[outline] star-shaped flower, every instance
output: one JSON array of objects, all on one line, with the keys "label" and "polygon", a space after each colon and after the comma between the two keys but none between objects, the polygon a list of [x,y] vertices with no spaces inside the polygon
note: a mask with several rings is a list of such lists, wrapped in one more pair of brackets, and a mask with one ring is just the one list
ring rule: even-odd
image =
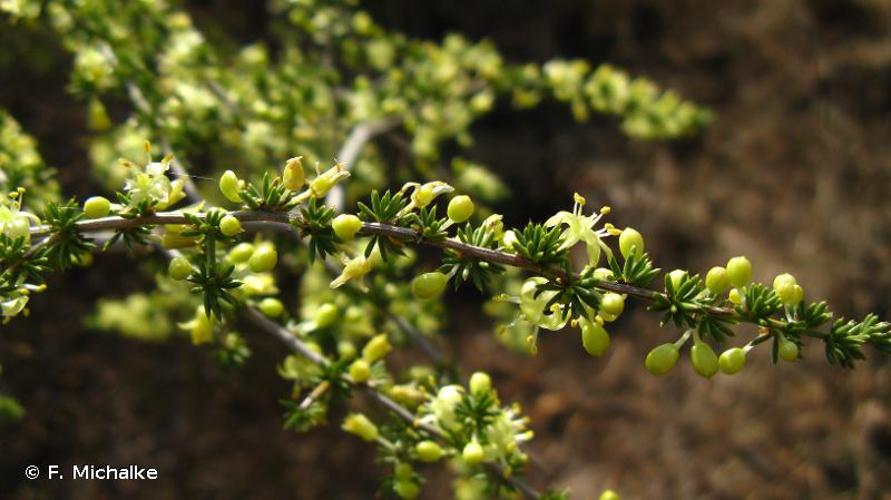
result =
[{"label": "star-shaped flower", "polygon": [[577,193],[574,196],[575,204],[572,212],[560,211],[545,222],[546,227],[565,226],[562,236],[564,241],[560,248],[565,249],[570,248],[580,241],[585,243],[590,267],[594,267],[599,260],[602,249],[609,250],[601,240],[603,236],[610,234],[607,228],[602,228],[598,230],[594,228],[601,218],[610,211],[609,207],[603,207],[600,211],[587,216],[583,215],[582,210],[587,201]]},{"label": "star-shaped flower", "polygon": [[361,255],[351,259],[344,259],[344,268],[341,274],[331,282],[330,287],[337,288],[352,280],[358,280],[358,285],[360,289],[365,289],[364,280],[364,276],[370,272],[372,268],[371,261]]}]

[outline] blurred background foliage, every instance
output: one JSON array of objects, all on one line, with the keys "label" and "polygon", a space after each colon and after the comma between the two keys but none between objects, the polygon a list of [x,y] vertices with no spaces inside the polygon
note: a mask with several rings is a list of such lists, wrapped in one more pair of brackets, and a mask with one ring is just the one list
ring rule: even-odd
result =
[{"label": "blurred background foliage", "polygon": [[[630,140],[612,118],[595,114],[581,126],[566,105],[551,101],[520,112],[504,99],[470,129],[475,139],[458,162],[482,162],[499,175],[512,195],[491,200],[514,226],[566,207],[573,191],[614,208],[618,224],[640,228],[659,266],[704,269],[732,254],[748,254],[763,281],[784,270],[795,274],[814,296],[827,298],[842,315],[872,310],[887,319],[891,253],[891,150],[888,146],[891,76],[891,3],[881,0],[785,0],[697,2],[691,0],[442,2],[378,1],[362,3],[382,27],[433,41],[456,31],[471,41],[487,38],[510,64],[576,57],[629,70],[710,108],[715,116],[703,134],[672,143]],[[576,336],[544,336],[537,358],[508,355],[490,333],[492,325],[477,314],[479,296],[470,290],[451,300],[447,342],[468,369],[488,369],[505,399],[523,403],[538,435],[532,447],[546,464],[532,475],[572,488],[579,499],[610,485],[629,498],[886,498],[891,486],[891,368],[875,356],[851,373],[827,366],[820,352],[807,352],[801,364],[774,367],[761,355],[742,376],[705,381],[686,368],[656,380],[641,370],[644,354],[661,332],[649,316],[629,313],[615,329],[614,350],[603,360],[591,359],[578,349]],[[127,272],[134,262],[121,254],[102,259],[95,268],[52,277],[48,293],[33,305],[32,318],[13,324],[0,339],[3,391],[15,394],[28,412],[26,419],[0,429],[0,495],[27,499],[47,490],[52,497],[93,498],[98,496],[161,497],[281,498],[284,491],[301,498],[366,498],[378,480],[372,452],[332,427],[298,435],[282,430],[277,399],[287,385],[271,369],[283,354],[273,340],[248,336],[255,355],[239,374],[227,374],[210,357],[181,343],[148,344],[100,334],[89,320],[100,295],[120,296],[153,286],[150,278]],[[109,166],[119,153],[92,141],[98,126],[95,104],[66,92],[75,61],[50,30],[4,26],[0,38],[0,103],[35,139],[42,159],[56,169],[63,194],[87,195],[117,183],[113,170],[87,176],[92,162]],[[256,42],[272,47],[284,28],[274,19],[275,3],[206,0],[183,3],[200,31],[228,57]],[[149,488],[135,483],[29,484],[20,472],[27,463],[149,463],[165,473]],[[221,151],[194,151],[188,143],[170,145],[189,152],[195,174],[233,166],[216,164],[229,153],[225,136],[198,130],[194,141]],[[293,152],[284,144],[264,144],[254,158],[246,147],[238,163],[274,166]],[[316,145],[307,137],[307,153],[323,160],[335,153],[329,140]],[[449,492],[447,473],[432,471],[430,491]],[[113,121],[126,118],[126,106],[111,99],[106,108]],[[224,109],[212,108],[206,121],[225,123]],[[138,153],[144,132],[132,130]],[[0,116],[0,134],[11,125]],[[254,129],[255,140],[271,136]],[[236,85],[242,70],[228,76]],[[166,319],[152,318],[159,330]]]}]

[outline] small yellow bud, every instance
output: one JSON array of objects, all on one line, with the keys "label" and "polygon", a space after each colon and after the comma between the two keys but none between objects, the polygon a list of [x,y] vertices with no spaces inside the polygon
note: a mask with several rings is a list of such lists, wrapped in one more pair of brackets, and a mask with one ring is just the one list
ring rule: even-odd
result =
[{"label": "small yellow bud", "polygon": [[352,240],[357,232],[362,228],[362,222],[357,216],[350,214],[341,214],[334,218],[332,222],[332,227],[336,236],[342,241],[346,242]]},{"label": "small yellow bud", "polygon": [[726,268],[729,281],[735,287],[742,287],[751,282],[753,273],[751,262],[744,256],[738,256],[729,260]]},{"label": "small yellow bud", "polygon": [[657,375],[663,375],[669,372],[675,365],[679,357],[679,349],[672,343],[665,343],[651,350],[646,357],[645,364],[646,369],[652,374]]},{"label": "small yellow bud", "polygon": [[240,193],[243,187],[244,181],[240,180],[232,170],[228,170],[220,177],[219,184],[219,188],[222,194],[230,201],[236,203],[240,203],[241,201]]},{"label": "small yellow bud", "polygon": [[330,287],[333,288],[337,288],[345,284],[351,280],[360,280],[371,271],[372,267],[371,261],[367,259],[364,256],[360,255],[347,261],[343,270],[340,275],[331,282]]},{"label": "small yellow bud", "polygon": [[354,359],[358,353],[355,344],[349,340],[344,339],[337,342],[337,352],[341,359]]},{"label": "small yellow bud", "polygon": [[719,358],[719,368],[721,372],[730,375],[736,374],[743,369],[746,361],[746,351],[738,347],[734,347],[723,352]]},{"label": "small yellow bud", "polygon": [[368,381],[371,375],[371,369],[369,363],[363,359],[358,359],[351,364],[349,368],[349,374],[352,380],[357,383],[362,383]]},{"label": "small yellow bud", "polygon": [[687,271],[680,269],[675,269],[668,274],[669,281],[670,281],[674,289],[677,290],[680,286],[684,277],[688,274]]},{"label": "small yellow bud", "polygon": [[454,191],[453,187],[446,183],[441,181],[432,181],[422,185],[414,184],[409,184],[406,186],[415,186],[411,196],[412,203],[418,208],[422,208],[427,206],[431,203],[439,196]]},{"label": "small yellow bud", "polygon": [[465,195],[454,196],[450,202],[447,209],[447,214],[450,220],[456,223],[462,223],[470,218],[474,211],[474,204],[470,197]]},{"label": "small yellow bud", "polygon": [[707,272],[705,283],[707,288],[716,295],[721,295],[730,287],[730,283],[726,273],[726,269],[720,266],[714,266]]},{"label": "small yellow bud", "polygon": [[416,205],[423,208],[430,204],[433,200],[435,196],[433,189],[430,186],[424,185],[415,190],[412,197],[415,201]]},{"label": "small yellow bud", "polygon": [[209,342],[212,338],[212,333],[213,329],[212,320],[205,314],[205,310],[203,306],[197,306],[193,319],[185,323],[179,324],[179,327],[189,331],[193,345],[197,345]]},{"label": "small yellow bud", "polygon": [[333,324],[337,319],[339,312],[338,307],[332,303],[322,303],[317,309],[314,316],[314,322],[318,328],[325,328]]},{"label": "small yellow bud", "polygon": [[615,279],[615,276],[612,270],[607,268],[599,267],[594,270],[592,275],[596,280],[601,281],[611,281]]},{"label": "small yellow bud", "polygon": [[719,361],[718,357],[707,343],[703,342],[698,342],[691,348],[690,359],[695,371],[704,378],[711,378],[719,369]]},{"label": "small yellow bud", "polygon": [[181,234],[165,232],[161,241],[162,247],[166,249],[175,249],[188,248],[196,245],[197,241],[192,237],[182,236]]},{"label": "small yellow bud", "polygon": [[611,340],[607,332],[602,325],[602,320],[593,322],[582,316],[579,322],[581,329],[581,336],[584,349],[593,356],[601,356],[606,353],[610,346]]},{"label": "small yellow bud", "polygon": [[302,156],[298,156],[289,159],[284,167],[282,180],[285,187],[290,190],[295,191],[301,189],[305,183],[305,172],[302,163]]},{"label": "small yellow bud", "polygon": [[599,500],[620,500],[620,496],[615,492],[609,489],[602,492],[599,498]]},{"label": "small yellow bud", "polygon": [[466,444],[462,451],[462,458],[467,465],[473,466],[482,462],[484,457],[484,451],[481,445],[475,440],[473,440]]},{"label": "small yellow bud", "polygon": [[413,500],[417,498],[420,492],[420,487],[415,482],[408,480],[396,480],[393,485],[393,491],[403,500]]},{"label": "small yellow bud", "polygon": [[623,230],[619,236],[619,244],[620,252],[624,258],[628,258],[630,254],[634,251],[639,254],[644,253],[645,246],[642,234],[633,228],[629,227]]},{"label": "small yellow bud", "polygon": [[251,271],[255,273],[267,272],[273,270],[277,262],[277,252],[273,244],[269,243],[263,243],[265,244],[258,245],[249,259],[248,264]]},{"label": "small yellow bud", "polygon": [[237,264],[247,262],[250,258],[254,251],[254,247],[251,243],[243,242],[232,248],[227,255],[227,259],[231,262]]},{"label": "small yellow bud", "polygon": [[489,391],[491,388],[491,379],[489,375],[483,372],[476,372],[472,374],[469,382],[469,386],[471,393],[477,395]]},{"label": "small yellow bud", "polygon": [[364,347],[362,351],[362,359],[371,364],[384,357],[391,351],[392,347],[386,334],[380,334],[373,337]]},{"label": "small yellow bud", "polygon": [[168,272],[171,278],[178,281],[186,279],[192,272],[192,266],[186,258],[181,256],[177,256],[170,261],[168,268]]},{"label": "small yellow bud", "polygon": [[341,164],[337,164],[319,175],[310,182],[310,190],[314,198],[324,198],[330,190],[340,181],[350,176],[349,171],[345,170]]},{"label": "small yellow bud", "polygon": [[448,277],[444,274],[440,272],[430,272],[419,275],[412,280],[411,289],[414,296],[423,300],[428,300],[436,297],[440,295],[444,289],[448,281]]},{"label": "small yellow bud", "polygon": [[416,446],[416,452],[420,461],[427,462],[436,462],[443,456],[443,450],[436,442],[429,440],[419,442]]},{"label": "small yellow bud", "polygon": [[374,423],[372,422],[363,414],[353,413],[346,417],[342,425],[342,429],[357,436],[366,441],[374,441],[379,437],[378,429]]},{"label": "small yellow bud", "polygon": [[220,231],[224,236],[231,237],[235,236],[243,231],[241,223],[239,219],[232,215],[225,215],[220,221],[219,225]]},{"label": "small yellow bud", "polygon": [[789,362],[793,362],[799,359],[799,348],[797,344],[793,342],[786,339],[781,339],[779,343],[779,355],[782,360]]},{"label": "small yellow bud", "polygon": [[83,212],[86,217],[92,219],[104,217],[109,214],[111,205],[109,200],[107,198],[100,196],[95,196],[87,199],[84,204]]},{"label": "small yellow bud", "polygon": [[513,252],[514,250],[514,246],[518,241],[516,234],[513,230],[508,230],[504,232],[502,242],[504,247],[506,251]]},{"label": "small yellow bud", "polygon": [[275,318],[281,316],[284,312],[284,305],[280,300],[272,297],[269,297],[262,300],[258,304],[258,309],[266,316]]},{"label": "small yellow bud", "polygon": [[600,310],[611,316],[618,316],[624,311],[624,298],[622,295],[612,292],[608,292],[602,295]]},{"label": "small yellow bud", "polygon": [[803,290],[798,284],[796,279],[788,273],[779,275],[774,279],[773,286],[774,291],[783,303],[789,305],[797,305],[803,298]]}]

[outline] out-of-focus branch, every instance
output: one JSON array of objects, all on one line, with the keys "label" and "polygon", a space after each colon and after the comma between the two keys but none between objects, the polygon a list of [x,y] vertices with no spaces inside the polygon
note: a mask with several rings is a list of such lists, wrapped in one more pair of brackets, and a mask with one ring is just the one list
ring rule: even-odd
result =
[{"label": "out-of-focus branch", "polygon": [[[394,128],[401,122],[398,118],[384,118],[378,120],[360,123],[353,128],[345,142],[336,155],[335,160],[348,170],[352,168],[362,149],[369,140]],[[339,184],[328,193],[325,203],[335,208],[337,212],[342,212],[345,204],[345,195],[343,186]]]},{"label": "out-of-focus branch", "polygon": [[[255,308],[251,307],[245,307],[243,316],[251,323],[265,332],[271,334],[286,343],[290,349],[316,364],[322,365],[327,364],[328,360],[311,349],[291,332],[268,318]],[[370,399],[408,423],[423,430],[435,438],[442,440],[446,437],[438,428],[418,422],[413,413],[372,386],[366,384],[364,391]],[[499,465],[487,462],[486,467],[494,474],[502,478],[512,486],[529,498],[536,499],[540,497],[540,493],[523,480],[506,474]]]}]

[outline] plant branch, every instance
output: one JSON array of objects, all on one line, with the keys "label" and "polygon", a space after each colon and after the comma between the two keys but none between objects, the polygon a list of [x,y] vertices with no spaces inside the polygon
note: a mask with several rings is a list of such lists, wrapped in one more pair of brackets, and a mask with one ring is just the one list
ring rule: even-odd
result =
[{"label": "plant branch", "polygon": [[[352,168],[362,149],[369,140],[396,127],[402,121],[397,118],[384,118],[378,120],[360,123],[354,127],[335,157],[336,161],[341,164],[347,171]],[[339,212],[343,211],[345,203],[344,187],[338,183],[327,195],[325,202]]]},{"label": "plant branch", "polygon": [[[520,256],[502,251],[470,245],[454,239],[432,240],[423,237],[414,229],[395,225],[369,222],[363,222],[359,235],[373,235],[382,236],[408,243],[412,243],[453,250],[464,256],[483,261],[515,267],[540,275],[566,280],[578,278],[576,274],[567,274],[560,269],[543,267]],[[127,229],[149,225],[190,224],[185,216],[178,212],[158,212],[154,214],[131,218],[113,216],[89,220],[80,221],[76,224],[79,230],[86,233],[100,231]],[[236,217],[248,228],[254,225],[278,231],[296,231],[302,222],[298,214],[291,214],[283,212],[271,212],[243,210],[230,213]],[[627,295],[645,301],[652,302],[665,297],[663,293],[652,289],[633,286],[617,282],[601,280],[595,286],[599,289]],[[733,308],[710,306],[703,308],[703,312],[713,316],[736,319],[737,315]],[[46,225],[31,227],[31,236],[45,236],[51,233],[52,228]],[[199,213],[195,215],[200,219],[206,215]]]},{"label": "plant branch", "polygon": [[[243,314],[246,319],[260,329],[280,339],[293,351],[318,365],[327,365],[328,359],[312,350],[290,331],[269,319],[254,307],[248,306],[243,309]],[[371,399],[411,425],[421,429],[439,439],[444,439],[445,435],[437,428],[417,421],[413,413],[372,386],[366,385],[363,390]],[[505,471],[493,463],[487,463],[486,467],[493,473],[502,478],[529,498],[537,499],[541,494],[521,479],[511,476],[505,477]]]}]

